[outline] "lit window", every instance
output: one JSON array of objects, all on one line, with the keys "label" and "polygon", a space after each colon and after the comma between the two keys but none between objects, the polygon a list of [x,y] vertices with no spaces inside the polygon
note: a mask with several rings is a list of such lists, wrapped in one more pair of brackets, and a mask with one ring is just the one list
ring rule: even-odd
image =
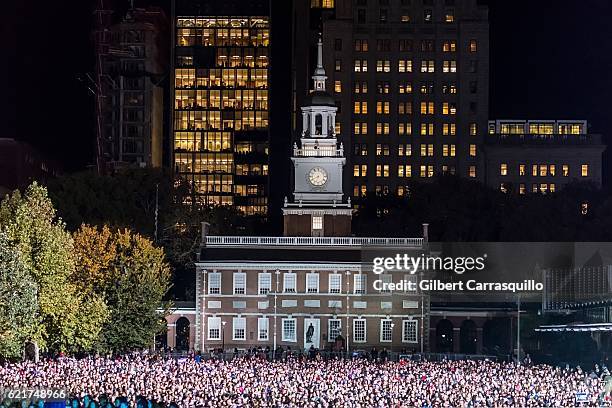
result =
[{"label": "lit window", "polygon": [[339,319],[329,319],[328,322],[328,340],[330,343],[336,341],[336,340],[342,333],[341,324],[341,320]]},{"label": "lit window", "polygon": [[446,157],[455,157],[456,155],[456,145],[454,144],[449,144],[451,145],[445,144],[443,146],[443,156]]},{"label": "lit window", "polygon": [[246,318],[236,317],[234,318],[233,319],[233,340],[246,340]]},{"label": "lit window", "polygon": [[478,128],[477,123],[470,123],[469,127],[469,131],[470,135],[475,136],[477,135],[477,130]]},{"label": "lit window", "polygon": [[215,273],[209,273],[208,276],[208,293],[211,294],[220,294],[221,286],[221,273],[217,272],[213,272]]},{"label": "lit window", "polygon": [[525,194],[525,183],[521,183],[520,185],[519,183],[519,194]]},{"label": "lit window", "polygon": [[505,176],[509,175],[508,174],[508,167],[506,163],[501,163],[500,166],[500,175]]},{"label": "lit window", "polygon": [[471,165],[468,169],[468,176],[471,178],[475,178],[476,176],[476,166]]},{"label": "lit window", "polygon": [[367,278],[365,274],[355,274],[354,277],[353,288],[355,294],[365,294],[366,290]]},{"label": "lit window", "polygon": [[283,318],[282,321],[282,341],[287,342],[297,342],[296,329],[296,319],[292,318]]},{"label": "lit window", "polygon": [[456,61],[454,60],[444,60],[443,63],[443,72],[446,73],[455,73],[457,70]]},{"label": "lit window", "polygon": [[267,341],[269,338],[269,319],[266,317],[261,317],[259,318],[258,319],[258,341]]},{"label": "lit window", "polygon": [[319,274],[317,273],[309,273],[307,274],[306,275],[306,293],[318,293],[319,291]]},{"label": "lit window", "polygon": [[245,294],[246,290],[246,273],[239,272],[235,272],[233,275],[233,291],[234,295],[243,294]]},{"label": "lit window", "polygon": [[342,275],[338,273],[334,273],[329,275],[329,293],[333,293],[337,294],[341,293],[342,283]]},{"label": "lit window", "polygon": [[442,107],[442,114],[445,115],[455,115],[456,113],[456,103],[443,102]]},{"label": "lit window", "polygon": [[381,342],[391,342],[393,337],[393,325],[392,320],[390,320],[384,319],[386,320],[381,320],[380,339]]},{"label": "lit window", "polygon": [[421,123],[420,133],[422,136],[429,135],[433,135],[434,133],[434,124],[429,123]]},{"label": "lit window", "polygon": [[353,322],[353,341],[357,343],[364,343],[366,340],[366,320],[364,319],[354,319]]},{"label": "lit window", "polygon": [[341,70],[341,60],[337,59],[335,61],[335,70],[336,72],[340,72]]},{"label": "lit window", "polygon": [[434,60],[422,60],[421,63],[421,72],[424,73],[431,73],[435,72],[435,64]]},{"label": "lit window", "polygon": [[399,83],[399,93],[402,94],[411,94],[412,92],[412,83],[410,82]]},{"label": "lit window", "polygon": [[402,342],[407,343],[418,343],[418,338],[417,334],[418,332],[418,320],[402,320]]},{"label": "lit window", "polygon": [[377,105],[376,112],[378,114],[389,114],[390,112],[390,106],[389,102],[384,102],[378,101],[376,107]]},{"label": "lit window", "polygon": [[549,165],[549,173],[551,176],[555,176],[556,174],[556,166],[554,164],[550,164],[552,165]]},{"label": "lit window", "polygon": [[354,63],[354,71],[357,72],[367,72],[368,70],[367,64],[367,60],[355,60]]},{"label": "lit window", "polygon": [[545,164],[541,164],[539,167],[539,173],[540,177],[543,177],[547,176],[548,172],[548,166]]},{"label": "lit window", "polygon": [[453,123],[444,123],[443,126],[443,135],[454,136],[456,133],[456,125]]},{"label": "lit window", "polygon": [[471,157],[475,157],[477,154],[477,148],[475,144],[470,144],[469,147],[469,154]]},{"label": "lit window", "polygon": [[221,340],[221,325],[222,325],[220,317],[208,317],[208,340]]},{"label": "lit window", "polygon": [[376,68],[376,72],[390,72],[390,61],[388,60],[377,60]]},{"label": "lit window", "polygon": [[525,176],[526,174],[526,168],[525,164],[520,164],[519,167],[519,175],[521,176]]},{"label": "lit window", "polygon": [[444,41],[442,47],[442,51],[445,52],[455,52],[456,50],[456,41],[452,40],[454,41]]},{"label": "lit window", "polygon": [[454,12],[451,10],[450,10],[445,13],[445,21],[446,23],[450,23],[454,22]]},{"label": "lit window", "polygon": [[258,292],[260,295],[264,295],[270,292],[271,290],[271,273],[259,273],[258,276]]},{"label": "lit window", "polygon": [[581,176],[584,177],[588,177],[589,175],[589,165],[587,164],[582,164],[581,167]]},{"label": "lit window", "polygon": [[321,216],[312,216],[312,229],[315,230],[322,230],[323,228],[323,217]]},{"label": "lit window", "polygon": [[588,213],[588,204],[587,202],[583,202],[582,204],[581,202],[581,214],[583,215],[587,215]]},{"label": "lit window", "polygon": [[477,52],[477,40],[473,39],[472,38],[469,42],[469,51],[472,52]]},{"label": "lit window", "polygon": [[399,60],[398,63],[398,72],[402,73],[407,72],[412,72],[412,60]]},{"label": "lit window", "polygon": [[342,92],[341,80],[335,80],[334,85],[334,90],[337,94],[338,93]]},{"label": "lit window", "polygon": [[296,274],[291,272],[288,272],[284,274],[283,279],[283,291],[286,293],[295,293],[296,291]]},{"label": "lit window", "polygon": [[420,113],[423,115],[430,114],[434,114],[434,103],[432,102],[421,102],[420,107]]},{"label": "lit window", "polygon": [[570,172],[569,169],[569,165],[565,164],[562,167],[562,173],[563,177],[569,177]]}]

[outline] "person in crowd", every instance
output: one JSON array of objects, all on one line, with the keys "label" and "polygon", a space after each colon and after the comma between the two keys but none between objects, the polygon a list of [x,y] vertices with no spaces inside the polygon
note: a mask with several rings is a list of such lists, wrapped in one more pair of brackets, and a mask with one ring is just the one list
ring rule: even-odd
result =
[{"label": "person in crowd", "polygon": [[0,389],[23,388],[41,388],[64,389],[76,400],[71,406],[92,408],[113,406],[146,407],[305,407],[309,408],[356,407],[500,407],[595,406],[612,407],[612,399],[606,390],[603,375],[590,376],[585,370],[560,368],[547,365],[518,365],[514,363],[468,360],[432,362],[403,360],[399,362],[386,361],[381,354],[378,361],[367,359],[311,359],[289,355],[281,361],[272,361],[249,354],[241,354],[230,360],[162,357],[153,355],[134,354],[111,358],[93,357],[80,358],[61,357],[34,362],[5,363],[0,366]]}]

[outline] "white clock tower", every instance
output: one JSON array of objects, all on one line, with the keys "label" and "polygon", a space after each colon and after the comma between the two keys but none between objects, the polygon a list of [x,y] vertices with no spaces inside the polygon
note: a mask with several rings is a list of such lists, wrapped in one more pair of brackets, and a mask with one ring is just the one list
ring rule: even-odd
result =
[{"label": "white clock tower", "polygon": [[294,143],[292,160],[294,167],[294,190],[292,202],[286,199],[283,211],[285,227],[285,235],[304,236],[346,236],[350,234],[350,225],[352,214],[350,199],[345,203],[343,199],[343,167],[346,162],[343,145],[338,143],[335,132],[335,117],[337,110],[333,99],[326,91],[326,77],[322,62],[322,41],[319,37],[316,69],[312,77],[314,88],[308,96],[306,106],[302,107],[302,129],[299,143]]}]

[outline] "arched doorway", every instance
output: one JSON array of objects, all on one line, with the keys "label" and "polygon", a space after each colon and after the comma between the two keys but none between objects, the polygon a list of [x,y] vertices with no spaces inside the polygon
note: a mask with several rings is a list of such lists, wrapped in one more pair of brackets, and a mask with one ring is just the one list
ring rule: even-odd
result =
[{"label": "arched doorway", "polygon": [[436,329],[436,351],[441,353],[452,352],[453,350],[453,324],[447,319],[443,319],[438,322]]},{"label": "arched doorway", "polygon": [[460,331],[460,352],[466,354],[475,354],[477,350],[477,328],[475,323],[471,320],[464,320],[461,326]]},{"label": "arched doorway", "polygon": [[176,322],[176,350],[182,351],[186,351],[190,349],[189,340],[190,329],[190,325],[189,320],[185,317],[180,317]]},{"label": "arched doorway", "polygon": [[506,354],[510,353],[510,343],[511,339],[510,326],[510,319],[506,318],[494,318],[486,322],[483,327],[483,352],[490,354]]}]

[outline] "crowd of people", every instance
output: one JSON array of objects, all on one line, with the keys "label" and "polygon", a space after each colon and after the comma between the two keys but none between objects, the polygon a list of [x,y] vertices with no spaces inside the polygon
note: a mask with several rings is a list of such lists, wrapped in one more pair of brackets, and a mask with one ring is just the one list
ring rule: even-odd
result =
[{"label": "crowd of people", "polygon": [[[280,361],[272,361],[254,356],[236,357],[230,361],[189,357],[177,358],[134,354],[115,358],[90,357],[79,359],[64,357],[35,362],[6,363],[0,367],[0,390],[19,387],[64,389],[77,400],[70,406],[105,407],[99,400],[108,401],[108,406],[213,407],[449,407],[520,406],[612,406],[612,399],[605,387],[605,369],[588,373],[581,370],[541,365],[521,365],[488,361],[403,361],[396,362],[372,359],[353,359],[287,358]],[[140,397],[152,402],[145,405],[138,402]]]}]

